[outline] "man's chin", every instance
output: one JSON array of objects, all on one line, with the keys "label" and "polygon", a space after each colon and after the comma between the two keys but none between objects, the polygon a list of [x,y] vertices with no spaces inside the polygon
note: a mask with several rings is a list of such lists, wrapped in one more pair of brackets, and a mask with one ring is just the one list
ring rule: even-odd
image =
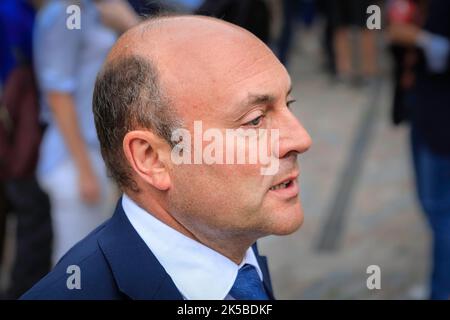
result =
[{"label": "man's chin", "polygon": [[286,235],[292,234],[300,228],[303,223],[304,218],[303,211],[300,203],[297,203],[295,206],[281,210],[275,214],[276,218],[272,226],[272,234],[281,236]]}]

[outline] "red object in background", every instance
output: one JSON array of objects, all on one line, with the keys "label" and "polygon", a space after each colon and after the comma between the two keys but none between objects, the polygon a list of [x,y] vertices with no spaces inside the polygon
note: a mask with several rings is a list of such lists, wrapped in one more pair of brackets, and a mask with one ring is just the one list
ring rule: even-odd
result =
[{"label": "red object in background", "polygon": [[33,177],[38,156],[39,145],[41,140],[42,132],[39,122],[39,107],[37,90],[32,68],[26,65],[22,65],[12,70],[6,81],[0,100],[0,180]]},{"label": "red object in background", "polygon": [[413,1],[409,0],[391,0],[388,4],[388,18],[390,23],[413,23],[416,21],[417,13],[417,5]]}]

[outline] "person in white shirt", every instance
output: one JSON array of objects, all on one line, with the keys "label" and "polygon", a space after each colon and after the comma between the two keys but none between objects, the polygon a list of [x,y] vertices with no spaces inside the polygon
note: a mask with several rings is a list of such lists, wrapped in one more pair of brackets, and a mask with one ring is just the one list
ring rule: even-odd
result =
[{"label": "person in white shirt", "polygon": [[[160,17],[144,22],[125,33],[112,49],[97,79],[93,100],[94,117],[103,157],[110,174],[124,193],[113,217],[70,250],[52,272],[25,295],[23,299],[122,299],[274,299],[266,260],[258,254],[256,240],[270,234],[285,235],[296,231],[303,222],[303,212],[299,196],[297,156],[309,149],[312,139],[291,111],[291,80],[286,70],[267,46],[248,31],[217,19],[198,16]],[[83,275],[80,285],[83,290],[67,290],[65,271],[69,265],[78,265]],[[250,161],[257,148],[259,157]]]}]

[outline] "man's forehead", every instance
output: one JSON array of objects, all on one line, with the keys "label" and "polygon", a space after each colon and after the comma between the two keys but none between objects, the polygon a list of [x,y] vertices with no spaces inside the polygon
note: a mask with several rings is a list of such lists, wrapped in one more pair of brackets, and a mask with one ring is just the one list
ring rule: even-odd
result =
[{"label": "man's forehead", "polygon": [[[200,110],[214,108],[215,103],[220,109],[219,99],[226,100],[234,105],[246,98],[248,94],[274,94],[281,91],[286,91],[289,84],[289,78],[285,70],[267,46],[252,34],[241,28],[213,18],[192,16],[166,18],[144,23],[128,32],[121,38],[109,58],[128,52],[147,57],[152,60],[159,72],[162,86],[178,109],[184,114],[195,112],[200,118],[202,111],[209,112],[213,110]],[[277,78],[276,84],[283,83],[283,90],[277,90],[270,82]],[[191,110],[193,105],[195,110]]]},{"label": "man's forehead", "polygon": [[180,46],[185,46],[184,50],[195,48],[210,43],[227,39],[231,37],[238,38],[253,37],[249,32],[239,27],[224,21],[210,17],[196,16],[171,16],[167,17],[159,17],[146,20],[124,33],[115,44],[110,53],[108,60],[112,60],[117,57],[123,54],[132,53],[142,55],[174,54],[173,50]]}]

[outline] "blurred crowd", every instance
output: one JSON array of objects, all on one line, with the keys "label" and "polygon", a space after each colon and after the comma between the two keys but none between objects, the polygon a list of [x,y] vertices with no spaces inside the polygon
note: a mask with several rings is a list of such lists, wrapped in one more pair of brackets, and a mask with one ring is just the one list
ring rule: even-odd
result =
[{"label": "blurred crowd", "polygon": [[[419,199],[433,234],[431,289],[431,299],[446,299],[450,298],[450,141],[450,74],[449,68],[450,34],[450,6],[447,0],[228,0],[172,0],[162,1],[128,0],[1,0],[0,8],[0,268],[4,265],[2,261],[6,226],[12,216],[15,220],[14,260],[4,298],[16,299],[48,272],[67,250],[107,218],[119,193],[109,180],[101,155],[93,119],[91,100],[97,72],[118,36],[146,17],[167,12],[200,14],[218,17],[248,29],[268,45],[287,68],[291,68],[289,56],[296,41],[302,40],[294,34],[300,28],[309,28],[318,22],[322,27],[321,37],[317,40],[323,51],[325,70],[334,81],[358,88],[369,83],[379,75],[377,37],[385,35],[392,62],[392,76],[394,87],[392,119],[395,125],[408,120],[411,127],[411,144]],[[380,5],[382,14],[382,31],[367,29],[368,5]],[[68,6],[74,4],[81,8],[81,28],[68,28]]]}]

